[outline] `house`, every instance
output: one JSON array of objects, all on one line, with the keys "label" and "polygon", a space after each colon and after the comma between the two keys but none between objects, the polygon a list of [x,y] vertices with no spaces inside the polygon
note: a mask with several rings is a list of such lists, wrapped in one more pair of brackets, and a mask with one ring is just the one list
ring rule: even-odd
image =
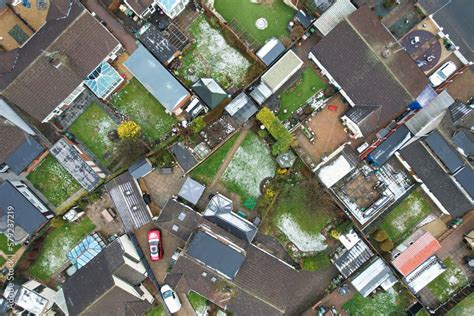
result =
[{"label": "house", "polygon": [[256,54],[263,62],[266,66],[270,65],[282,55],[286,49],[284,45],[276,38],[272,36],[256,53]]},{"label": "house", "polygon": [[147,277],[147,271],[137,250],[127,235],[122,235],[110,244],[89,262],[70,277],[63,283],[55,302],[63,308],[63,312],[67,315],[114,315],[118,316],[133,315],[142,315],[149,309],[154,301],[153,295],[147,290],[143,284]]},{"label": "house", "polygon": [[[50,211],[40,199],[23,183],[19,181],[6,181],[0,184],[0,232],[8,236],[15,244],[19,244],[32,237],[46,224],[48,220],[54,217],[54,213]],[[12,216],[14,219],[14,231],[11,233],[10,229],[12,224],[11,221]]]},{"label": "house", "polygon": [[158,28],[154,25],[150,23],[145,23],[139,30],[136,35],[141,43],[152,53],[155,58],[165,65],[167,65],[172,61],[179,55],[178,51],[168,38],[166,38]]},{"label": "house", "polygon": [[419,231],[416,232],[395,248],[392,252],[392,264],[405,278],[430,257],[434,255],[437,251],[441,249],[441,245],[439,243],[429,232]]},{"label": "house", "polygon": [[181,108],[188,102],[191,97],[190,93],[185,88],[144,46],[140,45],[131,55],[124,64],[124,65],[159,102],[163,105],[166,110],[170,113],[180,114],[182,112]]},{"label": "house", "polygon": [[189,2],[189,0],[125,0],[124,3],[138,16],[143,19],[160,9],[169,17],[172,19],[179,15],[185,8],[185,7]]},{"label": "house", "polygon": [[233,202],[228,198],[220,194],[217,194],[212,197],[203,213],[203,217],[209,221],[217,225],[228,232],[241,239],[251,242],[257,233],[257,227],[252,223],[233,212]]},{"label": "house", "polygon": [[151,222],[152,215],[150,210],[143,198],[143,193],[140,188],[136,179],[132,177],[129,172],[125,172],[112,180],[106,184],[106,188],[110,195],[120,218],[124,226],[125,232],[130,233],[148,223]]},{"label": "house", "polygon": [[454,54],[465,64],[471,65],[474,61],[474,52],[471,50],[474,45],[474,36],[471,25],[466,21],[473,21],[474,3],[468,0],[444,1],[420,0],[418,3],[429,18],[434,22],[438,29],[438,36],[448,39],[452,42],[455,48]]},{"label": "house", "polygon": [[30,315],[46,315],[55,305],[54,298],[57,292],[50,288],[34,280],[29,280],[21,285],[12,283],[8,283],[3,294],[4,299],[13,300],[12,308],[15,314],[27,313]]},{"label": "house", "polygon": [[[356,11],[356,7],[352,4],[350,0],[337,0],[329,7],[318,17],[314,23],[314,26],[325,36],[331,32],[336,26],[348,16],[355,11]],[[318,1],[320,0],[313,0]],[[324,0],[322,1],[328,1]]]},{"label": "house", "polygon": [[250,93],[250,96],[260,105],[261,105],[297,72],[303,65],[303,61],[291,50],[289,50],[271,67],[262,75],[260,82]]},{"label": "house", "polygon": [[[381,127],[386,126],[396,118],[405,112],[409,104],[419,96],[429,84],[425,75],[405,51],[401,47],[392,35],[368,6],[362,6],[339,23],[320,41],[312,48],[308,56],[321,70],[323,75],[327,77],[332,85],[338,88],[343,96],[351,106],[364,105],[376,105],[381,107],[377,126]],[[357,128],[351,131],[354,136],[360,133]]]},{"label": "house", "polygon": [[346,112],[341,118],[343,125],[347,126],[351,133],[351,137],[356,139],[369,136],[371,134],[382,127],[378,126],[382,106],[377,105],[355,105]]},{"label": "house", "polygon": [[128,169],[128,171],[133,178],[137,180],[151,173],[154,169],[153,165],[152,164],[149,159],[145,158],[142,158],[131,165]]},{"label": "house", "polygon": [[67,141],[65,138],[62,138],[50,148],[50,152],[66,170],[83,188],[90,192],[94,190],[105,176],[97,166],[91,165],[92,163],[91,159],[84,159],[81,154],[72,143]]},{"label": "house", "polygon": [[[416,174],[416,180],[422,184],[422,188],[433,201],[444,213],[449,214],[454,217],[460,217],[473,208],[472,197],[471,200],[464,190],[460,189],[460,186],[456,184],[454,178],[447,173],[449,172],[445,164],[448,163],[456,169],[457,163],[451,161],[449,157],[453,157],[453,151],[443,142],[438,143],[434,146],[439,154],[434,153],[422,138],[415,142],[406,146],[402,149],[397,157],[408,170]],[[441,161],[438,155],[442,156],[445,162]]]},{"label": "house", "polygon": [[196,205],[203,194],[206,188],[205,186],[191,178],[192,177],[187,177],[180,190],[178,194],[178,196],[185,200],[193,205]]},{"label": "house", "polygon": [[384,262],[380,257],[376,257],[368,266],[356,275],[351,278],[351,283],[362,296],[366,297],[376,290],[379,287],[386,291],[392,287],[398,280],[397,279],[390,269]]},{"label": "house", "polygon": [[401,125],[394,133],[389,136],[367,156],[368,161],[376,166],[381,166],[391,158],[395,153],[399,149],[411,139],[412,135],[409,129],[405,125]]},{"label": "house", "polygon": [[23,171],[46,150],[39,142],[37,133],[32,129],[30,125],[25,122],[4,100],[0,98],[0,135],[3,135],[0,139],[0,170],[6,168],[18,175]]},{"label": "house", "polygon": [[244,92],[239,93],[225,108],[225,112],[230,115],[235,122],[239,125],[245,124],[254,114],[258,112],[258,108],[256,103]]},{"label": "house", "polygon": [[227,94],[214,79],[210,78],[201,78],[193,84],[192,89],[205,104],[211,109],[215,108],[223,101],[229,96]]},{"label": "house", "polygon": [[104,64],[109,61],[115,59],[122,46],[117,39],[77,1],[52,0],[44,24],[20,48],[0,52],[0,60],[2,60],[2,73],[0,77],[0,90],[2,95],[12,104],[33,119],[43,123],[62,113],[85,88],[85,80],[90,76],[100,77],[106,74],[105,80],[99,79],[101,86],[93,92],[100,93],[99,97],[106,97],[102,92],[110,93],[120,83],[116,80],[108,80],[116,78],[116,72]]}]

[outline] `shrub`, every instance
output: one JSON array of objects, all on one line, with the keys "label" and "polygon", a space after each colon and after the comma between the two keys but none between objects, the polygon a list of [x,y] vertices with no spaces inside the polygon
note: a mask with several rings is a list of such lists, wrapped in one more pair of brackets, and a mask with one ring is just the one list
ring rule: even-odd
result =
[{"label": "shrub", "polygon": [[277,155],[287,151],[294,143],[294,137],[275,115],[266,106],[259,111],[257,115],[257,119],[265,126],[268,131],[276,141],[272,147],[272,154]]},{"label": "shrub", "polygon": [[141,134],[141,128],[136,122],[129,120],[121,122],[117,130],[117,132],[120,138],[124,139],[135,138],[139,137]]},{"label": "shrub", "polygon": [[388,235],[386,231],[385,230],[381,230],[379,229],[374,233],[373,238],[378,242],[382,242],[388,239]]},{"label": "shrub", "polygon": [[385,252],[389,252],[390,251],[394,248],[394,245],[392,241],[393,240],[387,239],[381,243],[380,244],[380,249]]},{"label": "shrub", "polygon": [[206,123],[203,116],[198,116],[192,123],[192,129],[193,133],[199,133],[205,126],[206,128]]}]

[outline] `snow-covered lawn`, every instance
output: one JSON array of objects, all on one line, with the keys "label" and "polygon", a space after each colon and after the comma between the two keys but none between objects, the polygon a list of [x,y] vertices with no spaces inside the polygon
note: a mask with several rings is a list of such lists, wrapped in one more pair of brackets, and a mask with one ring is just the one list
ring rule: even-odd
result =
[{"label": "snow-covered lawn", "polygon": [[298,249],[303,252],[312,252],[321,251],[326,249],[325,238],[320,234],[313,235],[306,232],[302,230],[296,222],[292,218],[290,214],[284,214],[280,216],[278,223],[278,227]]},{"label": "snow-covered lawn", "polygon": [[214,79],[225,89],[232,87],[242,86],[251,64],[238,50],[230,46],[218,29],[212,27],[207,21],[203,15],[201,15],[193,21],[189,29],[190,33],[194,36],[195,42],[190,50],[185,54],[182,65],[177,72],[188,84],[192,84],[199,79],[205,77],[210,77]]},{"label": "snow-covered lawn", "polygon": [[361,295],[357,293],[353,298],[346,302],[343,306],[344,310],[349,314],[355,316],[360,316],[375,315],[380,316],[401,315],[405,314],[405,308],[411,303],[408,294],[405,294],[404,289],[395,285],[395,286],[385,291],[379,291],[365,298]]},{"label": "snow-covered lawn", "polygon": [[275,176],[276,165],[273,159],[269,147],[255,134],[249,133],[235,154],[221,178],[221,182],[230,190],[240,195],[243,200],[247,198],[257,198],[261,195],[260,188],[260,183],[266,178]]},{"label": "snow-covered lawn", "polygon": [[441,304],[450,298],[449,297],[459,289],[467,284],[468,280],[465,274],[461,268],[450,258],[447,258],[444,262],[447,267],[446,271],[440,275],[428,285],[429,289]]}]

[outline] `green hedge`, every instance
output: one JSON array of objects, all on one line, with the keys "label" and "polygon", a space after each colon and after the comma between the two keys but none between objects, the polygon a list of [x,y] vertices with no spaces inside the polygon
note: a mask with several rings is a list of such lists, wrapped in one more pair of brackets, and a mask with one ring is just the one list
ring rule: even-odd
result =
[{"label": "green hedge", "polygon": [[294,137],[282,123],[275,115],[274,113],[270,111],[266,106],[260,110],[256,117],[263,124],[272,136],[276,141],[272,147],[272,155],[278,155],[289,150],[294,143]]}]

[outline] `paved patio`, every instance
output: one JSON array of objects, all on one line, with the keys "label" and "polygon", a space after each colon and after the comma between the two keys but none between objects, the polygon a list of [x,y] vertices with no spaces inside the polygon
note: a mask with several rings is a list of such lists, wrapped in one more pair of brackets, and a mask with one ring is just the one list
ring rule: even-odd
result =
[{"label": "paved patio", "polygon": [[175,166],[171,174],[161,174],[159,170],[154,171],[145,177],[143,179],[147,187],[147,191],[151,196],[153,201],[159,208],[163,208],[168,200],[175,194],[176,196],[185,180],[183,177],[183,171],[179,167]]}]

